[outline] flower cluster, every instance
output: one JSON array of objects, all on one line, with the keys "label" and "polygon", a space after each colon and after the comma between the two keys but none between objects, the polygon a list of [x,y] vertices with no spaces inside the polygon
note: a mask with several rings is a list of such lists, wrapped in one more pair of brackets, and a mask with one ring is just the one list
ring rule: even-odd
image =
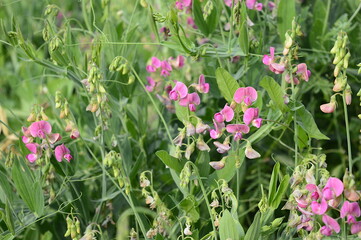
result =
[{"label": "flower cluster", "polygon": [[299,25],[294,21],[293,22],[291,31],[285,34],[285,41],[284,45],[283,56],[279,57],[275,56],[275,48],[270,46],[270,55],[264,55],[262,60],[264,64],[268,66],[270,71],[274,72],[276,74],[281,74],[285,72],[285,76],[284,78],[287,83],[295,85],[299,84],[301,80],[308,82],[312,72],[308,69],[306,64],[302,63],[295,65],[292,64],[291,61],[292,58],[298,59],[297,53],[298,47],[295,41],[296,36],[302,35]]},{"label": "flower cluster", "polygon": [[[291,185],[293,192],[284,209],[291,209],[289,225],[292,227],[296,226],[298,231],[304,230],[310,234],[329,236],[335,233],[339,233],[341,229],[337,219],[345,219],[346,223],[351,225],[351,234],[357,234],[361,232],[361,222],[355,219],[361,216],[360,206],[357,202],[360,198],[359,192],[355,188],[353,177],[346,172],[343,181],[334,177],[329,177],[329,174],[324,167],[325,155],[317,156],[312,155],[310,158],[306,158],[303,163],[296,168],[292,178]],[[321,216],[324,225],[317,230],[316,226],[317,216]],[[317,172],[321,177],[317,186],[315,176]],[[319,164],[319,168],[316,173],[315,164]],[[308,170],[306,166],[311,166]],[[336,218],[330,216],[340,216]],[[297,212],[301,213],[300,217]],[[346,200],[342,203],[342,199]]]},{"label": "flower cluster", "polygon": [[333,47],[330,51],[330,53],[335,55],[333,62],[335,65],[334,73],[334,77],[335,77],[333,90],[337,94],[332,95],[329,103],[323,104],[320,107],[321,111],[325,113],[332,113],[336,108],[336,96],[340,91],[344,91],[344,95],[346,104],[349,105],[351,104],[352,94],[350,85],[347,82],[347,78],[346,71],[348,67],[348,63],[351,56],[350,52],[347,50],[347,46],[348,37],[345,32],[340,32],[335,43]]},{"label": "flower cluster", "polygon": [[[29,162],[33,163],[37,160],[41,158],[45,152],[49,152],[53,148],[55,143],[62,139],[59,133],[52,133],[52,127],[50,123],[46,121],[42,120],[40,121],[34,122],[28,127],[22,127],[22,131],[24,135],[22,136],[22,140],[26,147],[31,153],[26,156]],[[62,144],[55,147],[54,153],[56,160],[60,162],[65,158],[69,163],[72,158],[70,151],[64,144]],[[37,144],[36,140],[40,140],[41,142]]]}]

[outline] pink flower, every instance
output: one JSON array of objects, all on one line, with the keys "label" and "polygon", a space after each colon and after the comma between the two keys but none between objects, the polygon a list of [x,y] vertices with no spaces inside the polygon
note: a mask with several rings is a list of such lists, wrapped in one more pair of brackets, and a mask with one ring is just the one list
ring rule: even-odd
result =
[{"label": "pink flower", "polygon": [[197,29],[198,28],[196,24],[195,23],[194,19],[192,17],[188,17],[187,20],[187,24],[191,26],[192,28]]},{"label": "pink flower", "polygon": [[249,131],[250,130],[248,126],[243,124],[228,124],[226,127],[227,132],[234,134],[234,140],[237,141],[241,139],[242,139],[242,134],[246,133],[246,135]]},{"label": "pink flower", "polygon": [[342,193],[344,189],[344,186],[341,180],[337,179],[339,178],[330,177],[327,182],[325,186],[322,191],[323,195],[323,197],[327,200],[331,200],[336,198],[340,196]]},{"label": "pink flower", "polygon": [[192,112],[196,111],[196,106],[200,104],[200,98],[198,94],[196,93],[190,93],[185,97],[181,99],[180,98],[179,105],[182,106],[186,107],[188,106],[191,112],[192,110]]},{"label": "pink flower", "polygon": [[331,103],[322,104],[320,107],[321,111],[325,113],[331,113],[335,111],[336,107],[336,102],[329,102]]},{"label": "pink flower", "polygon": [[218,122],[220,123],[226,121],[226,122],[230,122],[234,117],[234,113],[233,109],[226,104],[224,108],[219,112],[214,115],[214,119]]},{"label": "pink flower", "polygon": [[274,2],[270,1],[268,2],[268,6],[271,11],[275,8],[276,4]]},{"label": "pink flower", "polygon": [[357,202],[354,202],[350,203],[349,201],[345,201],[341,209],[340,216],[342,218],[347,217],[347,223],[356,223],[356,217],[360,217],[361,213],[360,208]]},{"label": "pink flower", "polygon": [[175,3],[176,7],[178,10],[182,10],[187,7],[190,7],[192,4],[192,0],[180,0]]},{"label": "pink flower", "polygon": [[33,163],[34,162],[40,157],[41,157],[41,152],[40,145],[36,143],[29,143],[25,145],[31,153],[26,156],[26,158],[27,158],[29,162]]},{"label": "pink flower", "polygon": [[248,9],[253,9],[255,7],[256,1],[257,0],[246,0],[246,5]]},{"label": "pink flower", "polygon": [[320,203],[316,201],[312,201],[311,206],[312,212],[318,215],[322,215],[326,212],[328,207],[327,202],[324,198],[321,198],[321,202]]},{"label": "pink flower", "polygon": [[24,144],[32,142],[33,140],[32,136],[31,136],[29,128],[25,127],[22,127],[22,131],[24,135],[23,137],[22,135],[22,139],[23,143],[26,143]]},{"label": "pink flower", "polygon": [[205,78],[203,74],[202,73],[199,77],[198,84],[194,84],[190,85],[193,86],[198,92],[203,93],[208,93],[210,88],[209,84],[205,82]]},{"label": "pink flower", "polygon": [[361,232],[361,222],[359,222],[361,221],[357,222],[353,224],[352,223],[351,230],[351,234],[359,234],[357,233]]},{"label": "pink flower", "polygon": [[217,141],[215,141],[214,144],[217,148],[217,152],[221,153],[222,154],[229,151],[231,148],[228,141],[224,141],[224,143],[223,144]]},{"label": "pink flower", "polygon": [[71,132],[70,138],[72,139],[76,139],[80,137],[80,133],[79,133],[78,129],[73,129]]},{"label": "pink flower", "polygon": [[[224,3],[229,7],[233,6],[232,5],[232,0],[224,0]],[[239,1],[238,0],[234,0],[234,5],[237,5],[235,4]]]},{"label": "pink flower", "polygon": [[55,157],[58,162],[62,162],[62,160],[63,158],[67,160],[69,163],[72,158],[71,153],[70,155],[70,150],[63,144],[58,146],[55,149]]},{"label": "pink flower", "polygon": [[155,57],[152,57],[151,60],[152,67],[153,65],[156,69],[161,67],[162,61]]},{"label": "pink flower", "polygon": [[254,150],[250,144],[247,144],[245,151],[245,156],[250,159],[255,159],[260,157],[261,155],[255,150]]},{"label": "pink flower", "polygon": [[297,69],[296,74],[300,76],[300,79],[302,79],[306,81],[307,82],[308,82],[309,78],[311,74],[312,73],[308,70],[307,69],[307,65],[304,63],[302,63],[297,65]]},{"label": "pink flower", "polygon": [[308,184],[307,183],[306,188],[311,194],[311,199],[317,201],[322,195],[322,194],[319,188],[314,184]]},{"label": "pink flower", "polygon": [[184,56],[180,55],[179,56],[178,55],[176,59],[175,59],[172,57],[169,58],[169,60],[172,66],[176,67],[177,68],[182,68],[184,66],[185,60]]},{"label": "pink flower", "polygon": [[244,102],[246,106],[250,106],[256,100],[258,96],[257,91],[252,87],[240,87],[242,88],[238,88],[234,94],[234,96],[233,98],[236,103],[240,103]]},{"label": "pink flower", "polygon": [[216,170],[218,170],[223,169],[225,165],[224,161],[220,160],[222,161],[215,161],[209,162],[210,166]]},{"label": "pink flower", "polygon": [[157,71],[156,70],[156,68],[151,65],[147,65],[146,67],[146,71],[150,73],[153,72]]},{"label": "pink flower", "polygon": [[210,137],[213,139],[218,139],[222,134],[224,127],[225,129],[225,124],[223,122],[221,123],[218,122],[213,119],[213,121],[215,129],[211,129],[210,132]]},{"label": "pink flower", "polygon": [[245,112],[243,117],[243,121],[246,125],[250,125],[248,124],[253,123],[251,124],[259,129],[262,123],[262,118],[259,118],[259,109],[257,108],[248,108]]},{"label": "pink flower", "polygon": [[280,74],[284,72],[285,70],[285,64],[275,63],[275,59],[274,54],[275,49],[274,47],[270,47],[270,55],[264,55],[263,59],[262,60],[265,65],[269,66],[269,69],[273,72],[277,74]]},{"label": "pink flower", "polygon": [[39,122],[35,122],[30,125],[29,130],[32,137],[38,137],[44,139],[45,139],[47,135],[51,133],[52,128],[50,124],[46,121],[37,121]]},{"label": "pink flower", "polygon": [[[293,76],[293,81],[294,85],[298,85],[300,83],[299,79],[295,76]],[[286,82],[291,84],[291,82],[290,75],[288,74],[285,75],[285,80]]]},{"label": "pink flower", "polygon": [[323,215],[322,220],[325,224],[325,226],[321,227],[320,231],[322,235],[328,236],[332,235],[332,233],[333,231],[337,233],[341,232],[340,231],[340,226],[336,220],[332,218],[327,215]]},{"label": "pink flower", "polygon": [[262,3],[256,3],[255,5],[255,9],[258,11],[262,11],[263,5]]},{"label": "pink flower", "polygon": [[147,91],[150,92],[152,92],[153,91],[156,84],[153,78],[151,77],[146,77],[148,83],[149,84],[145,86]]},{"label": "pink flower", "polygon": [[176,101],[180,99],[185,98],[188,94],[188,90],[187,86],[183,83],[181,82],[177,82],[175,86],[169,93],[169,98],[172,100]]}]

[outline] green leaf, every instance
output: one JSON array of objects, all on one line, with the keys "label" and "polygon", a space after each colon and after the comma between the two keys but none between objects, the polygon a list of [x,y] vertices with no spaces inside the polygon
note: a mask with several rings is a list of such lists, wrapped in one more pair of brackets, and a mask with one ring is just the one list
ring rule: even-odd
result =
[{"label": "green leaf", "polygon": [[190,120],[191,123],[195,125],[196,125],[197,121],[196,118],[190,118],[190,116],[195,116],[194,112],[189,111],[188,107],[181,106],[177,103],[175,103],[175,109],[177,118],[184,123]]},{"label": "green leaf", "polygon": [[289,175],[285,175],[282,180],[280,184],[273,200],[270,205],[271,205],[272,208],[277,209],[282,199],[282,198],[286,191],[288,187],[290,177]]},{"label": "green leaf", "polygon": [[197,206],[197,202],[194,196],[193,195],[189,195],[179,203],[180,208],[184,211],[185,211],[185,214],[190,218],[192,222],[196,222],[198,221],[200,216],[198,211],[196,207]]},{"label": "green leaf", "polygon": [[10,203],[11,205],[10,201],[6,201],[5,210],[5,222],[8,228],[13,235],[15,235],[15,230],[14,226],[13,215],[10,207]]},{"label": "green leaf", "polygon": [[32,212],[34,212],[37,217],[41,216],[43,212],[44,206],[44,198],[41,187],[39,182],[34,179],[30,170],[25,163],[16,160],[12,168],[12,176],[17,190],[18,190],[19,194],[24,201]]},{"label": "green leaf", "polygon": [[195,163],[196,163],[197,168],[199,169],[199,173],[201,177],[208,177],[209,175],[210,164],[209,166],[210,158],[209,153],[206,151],[199,151],[198,156]]},{"label": "green leaf", "polygon": [[322,44],[322,40],[325,34],[325,33],[327,26],[328,15],[327,12],[328,10],[326,5],[323,0],[317,0],[314,5],[313,8],[313,18],[311,30],[309,36],[310,43],[312,47],[313,48],[317,49],[321,49],[323,48]]},{"label": "green leaf", "polygon": [[269,189],[268,200],[270,203],[275,198],[275,194],[277,190],[277,186],[278,176],[280,168],[280,164],[281,163],[277,162],[274,167],[272,173],[269,185]]},{"label": "green leaf", "polygon": [[[5,194],[6,198],[11,202],[15,201],[14,200],[14,193],[10,184],[9,181],[8,177],[2,172],[0,172],[0,186]],[[1,199],[5,204],[6,200],[7,199]]]},{"label": "green leaf", "polygon": [[222,95],[227,101],[230,104],[233,100],[234,93],[235,93],[238,88],[240,88],[240,86],[230,73],[229,73],[224,69],[220,67],[216,69],[216,80],[220,91]]},{"label": "green leaf", "polygon": [[292,29],[292,22],[296,14],[295,4],[295,0],[280,0],[278,7],[277,18],[278,33],[279,33],[282,42],[286,41],[285,40],[285,34],[287,31]]},{"label": "green leaf", "polygon": [[298,115],[296,117],[297,121],[297,125],[298,124],[307,132],[310,137],[321,140],[329,140],[329,138],[327,136],[320,132],[311,113],[308,110],[307,111],[303,105],[294,112]]},{"label": "green leaf", "polygon": [[178,159],[174,157],[169,155],[168,152],[164,151],[165,150],[160,150],[155,153],[165,165],[172,169],[178,174],[180,174],[180,173],[183,168],[183,164]]},{"label": "green leaf", "polygon": [[259,239],[260,233],[261,233],[260,218],[260,212],[256,212],[258,213],[256,214],[253,221],[246,234],[244,240],[254,240]]},{"label": "green leaf", "polygon": [[283,112],[285,112],[289,110],[289,109],[285,103],[284,102],[284,98],[283,100],[284,93],[281,87],[272,77],[266,76],[261,80],[260,84],[267,92],[273,102],[275,106]]},{"label": "green leaf", "polygon": [[247,16],[247,12],[245,3],[242,3],[241,14],[239,27],[239,44],[242,52],[246,55],[248,55],[249,51],[249,40],[248,33]]},{"label": "green leaf", "polygon": [[207,36],[213,32],[216,28],[218,24],[220,15],[222,8],[220,0],[211,0],[213,5],[213,8],[210,14],[205,21],[205,18],[204,20],[202,5],[200,0],[193,0],[193,5],[192,10],[194,19],[197,26],[201,31],[201,32]]},{"label": "green leaf", "polygon": [[233,239],[231,240],[236,240],[240,239],[240,238],[237,227],[236,222],[228,210],[225,210],[220,220],[219,231],[220,236],[220,240],[228,240]]}]

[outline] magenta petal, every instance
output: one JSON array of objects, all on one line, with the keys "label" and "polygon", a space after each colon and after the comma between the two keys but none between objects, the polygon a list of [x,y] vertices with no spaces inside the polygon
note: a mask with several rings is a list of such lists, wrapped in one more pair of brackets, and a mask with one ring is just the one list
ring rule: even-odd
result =
[{"label": "magenta petal", "polygon": [[268,66],[272,63],[273,59],[273,58],[268,55],[264,55],[262,61],[264,64]]},{"label": "magenta petal", "polygon": [[192,94],[188,94],[188,98],[190,103],[197,105],[201,104],[200,103],[200,98],[198,94],[196,93],[190,93]]},{"label": "magenta petal", "polygon": [[361,222],[357,222],[351,226],[351,234],[356,234],[360,232],[361,232]]},{"label": "magenta petal", "polygon": [[246,0],[246,5],[248,9],[253,9],[256,3],[256,0]]},{"label": "magenta petal", "polygon": [[51,132],[52,128],[49,122],[45,121],[39,121],[31,124],[29,128],[31,136],[36,137],[42,138],[44,139],[48,133],[49,134]]},{"label": "magenta petal", "polygon": [[210,136],[212,139],[216,139],[219,138],[219,135],[216,130],[212,129],[210,131]]},{"label": "magenta petal", "polygon": [[224,118],[222,114],[220,113],[216,113],[214,116],[215,121],[216,121],[220,123],[224,121]]},{"label": "magenta petal", "polygon": [[252,125],[256,127],[256,128],[260,128],[262,124],[262,118],[257,118],[252,121]]},{"label": "magenta petal", "polygon": [[203,85],[205,82],[205,78],[204,74],[201,74],[199,77],[198,83],[199,85]]},{"label": "magenta petal", "polygon": [[340,231],[340,226],[336,220],[331,217],[327,216],[329,215],[326,215],[326,214],[322,216],[322,220],[325,224],[325,225],[329,227],[337,233],[341,232]]},{"label": "magenta petal", "polygon": [[273,60],[274,58],[275,48],[274,47],[270,47],[270,55]]},{"label": "magenta petal", "polygon": [[189,100],[187,96],[186,97],[179,100],[179,105],[182,106],[187,107],[189,104]]},{"label": "magenta petal", "polygon": [[226,122],[230,122],[233,118],[234,117],[234,113],[233,109],[226,104],[222,111],[221,112],[221,113],[224,117],[226,121]]},{"label": "magenta petal", "polygon": [[151,65],[147,65],[146,67],[146,71],[150,73],[154,72],[157,70]]},{"label": "magenta petal", "polygon": [[256,3],[255,8],[257,11],[262,11],[263,5],[262,3]]},{"label": "magenta petal", "polygon": [[226,127],[227,132],[232,133],[240,132],[243,133],[248,133],[250,129],[249,128],[247,125],[241,124],[228,124]]},{"label": "magenta petal", "polygon": [[328,207],[327,202],[326,200],[322,198],[321,201],[321,203],[319,203],[315,201],[314,200],[311,204],[311,208],[314,213],[318,215],[322,215],[326,212]]},{"label": "magenta petal", "polygon": [[272,63],[269,66],[271,71],[277,74],[280,74],[284,72],[285,70],[285,66],[284,64]]},{"label": "magenta petal", "polygon": [[252,102],[256,101],[258,96],[258,94],[256,90],[252,87],[246,87],[246,92],[248,97],[249,96]]},{"label": "magenta petal", "polygon": [[247,125],[249,125],[254,119],[258,117],[258,112],[259,112],[258,108],[248,108],[245,112],[243,118],[243,122]]},{"label": "magenta petal", "polygon": [[306,83],[309,79],[308,71],[307,69],[307,65],[304,63],[299,64],[297,65],[297,69],[296,73],[300,75],[302,79],[306,81]]},{"label": "magenta petal", "polygon": [[25,157],[27,158],[29,162],[34,163],[37,159],[37,155],[35,154],[29,154]]},{"label": "magenta petal", "polygon": [[162,67],[161,66],[161,62],[158,58],[154,57],[151,58],[152,65],[156,68]]},{"label": "magenta petal", "polygon": [[61,162],[65,155],[70,154],[70,150],[63,144],[58,146],[55,149],[55,157],[58,162]]},{"label": "magenta petal", "polygon": [[180,55],[177,57],[178,67],[181,68],[184,66],[185,60],[184,56]]},{"label": "magenta petal", "polygon": [[245,92],[245,88],[238,88],[234,94],[234,97],[233,98],[236,103],[241,103],[243,101],[246,94]]},{"label": "magenta petal", "polygon": [[325,236],[331,236],[332,234],[332,229],[330,229],[330,228],[326,226],[322,226],[320,229],[320,233]]},{"label": "magenta petal", "polygon": [[335,197],[337,197],[341,195],[344,189],[344,186],[341,180],[337,178],[331,177],[330,177],[327,182],[325,186],[325,190],[326,188],[330,188],[331,190],[335,195]]},{"label": "magenta petal", "polygon": [[182,98],[186,97],[188,93],[188,89],[186,85],[185,84],[181,82],[177,82],[176,85],[173,90],[177,91],[180,97],[181,98]]},{"label": "magenta petal", "polygon": [[162,61],[161,64],[162,69],[170,72],[171,70],[172,72],[172,68],[171,65],[167,62],[169,61]]},{"label": "magenta petal", "polygon": [[29,143],[25,145],[28,150],[33,153],[36,154],[39,146],[37,143]]}]

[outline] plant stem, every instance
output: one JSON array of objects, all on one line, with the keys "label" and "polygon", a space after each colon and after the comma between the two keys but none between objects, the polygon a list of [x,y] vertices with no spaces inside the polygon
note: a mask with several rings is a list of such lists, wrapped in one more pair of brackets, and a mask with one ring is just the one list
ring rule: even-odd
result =
[{"label": "plant stem", "polygon": [[344,90],[343,94],[342,99],[343,97],[344,114],[346,130],[347,142],[348,155],[349,169],[350,174],[352,174],[352,158],[351,145],[350,134],[349,125],[348,114],[346,100],[346,93]]}]

